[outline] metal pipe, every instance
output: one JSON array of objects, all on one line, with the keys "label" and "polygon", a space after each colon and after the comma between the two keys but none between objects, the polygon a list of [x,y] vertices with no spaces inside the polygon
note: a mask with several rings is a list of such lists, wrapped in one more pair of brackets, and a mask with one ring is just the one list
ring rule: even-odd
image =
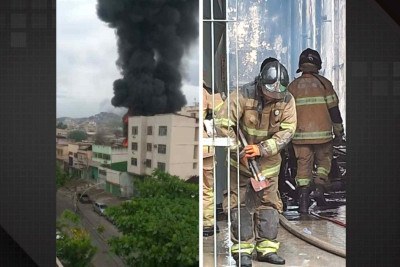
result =
[{"label": "metal pipe", "polygon": [[[228,15],[229,0],[226,1],[225,10],[225,23],[226,23],[225,28],[225,35],[226,57],[226,94],[228,98],[228,104],[230,99],[229,95],[230,95],[229,91],[230,81],[229,75],[230,71],[229,64],[230,63],[229,58],[229,30],[228,26],[229,26],[226,22],[233,22],[233,20],[229,20]],[[230,196],[231,198],[230,189],[230,164],[227,164],[227,184],[228,210],[227,214],[228,216],[227,220],[228,220],[227,224],[228,228],[228,235],[230,239],[231,233],[231,213],[230,208],[231,210]],[[230,163],[230,146],[228,147],[227,156],[227,162]],[[228,245],[228,254],[230,257],[231,253],[231,246]],[[228,105],[228,114],[230,114],[230,105]],[[228,124],[229,126],[229,121]]]},{"label": "metal pipe", "polygon": [[[240,250],[241,244],[241,219],[240,221],[241,216],[240,212],[241,200],[240,195],[241,197],[240,190],[240,178],[239,169],[240,167],[239,160],[237,160],[237,182],[238,202],[238,226],[239,238],[238,236],[239,242],[239,251],[238,264],[240,267],[241,263],[241,248]],[[237,30],[236,28],[235,35],[235,50],[236,72],[236,103],[239,103],[239,98],[238,94],[239,88],[239,80],[238,76],[239,72],[238,53],[238,39]],[[236,105],[236,113],[238,116],[239,110],[239,105]],[[239,126],[239,122],[238,120],[236,124],[237,131],[238,133]],[[237,145],[236,150],[238,156],[239,154],[239,145]],[[238,10],[236,14],[237,15],[238,14]]]},{"label": "metal pipe", "polygon": [[[215,84],[215,64],[214,31],[214,13],[213,2],[214,1],[210,0],[210,7],[211,15],[210,13],[211,21],[210,19],[211,27],[211,85],[212,97],[212,101],[213,111],[214,109],[214,96],[215,88],[214,90]],[[213,237],[214,257],[214,267],[218,266],[217,263],[217,247],[216,226],[216,193],[215,195],[216,189],[216,185],[215,180],[216,182],[215,176],[216,178],[214,155],[213,158],[213,181],[214,179],[213,186],[213,200],[214,210],[213,208],[214,216],[214,233]],[[213,137],[214,139],[214,134]]]}]

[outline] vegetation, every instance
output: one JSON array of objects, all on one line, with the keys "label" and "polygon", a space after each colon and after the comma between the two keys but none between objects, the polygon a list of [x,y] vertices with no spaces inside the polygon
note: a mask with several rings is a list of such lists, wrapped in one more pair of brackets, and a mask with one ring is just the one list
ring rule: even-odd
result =
[{"label": "vegetation", "polygon": [[87,138],[87,136],[86,132],[78,130],[74,130],[76,131],[72,131],[68,134],[68,138],[73,140],[77,142],[84,140],[88,139]]},{"label": "vegetation", "polygon": [[61,129],[66,129],[69,127],[67,125],[61,122],[59,122],[58,124],[57,122],[56,128]]},{"label": "vegetation", "polygon": [[83,228],[79,226],[80,221],[79,217],[70,210],[65,210],[58,221],[56,226],[59,233],[56,242],[56,252],[57,256],[65,267],[85,267],[89,265],[97,250],[97,248],[92,245],[91,242],[89,233]]},{"label": "vegetation", "polygon": [[172,267],[176,266],[187,267],[198,266],[198,185],[186,183],[175,176],[156,170],[151,176],[140,179],[134,184],[140,195],[130,201],[124,202],[121,206],[111,207],[106,211],[107,216],[112,216],[115,223],[123,235],[110,240],[110,244],[114,252],[125,260],[129,266],[141,266],[146,267],[159,266]]},{"label": "vegetation", "polygon": [[63,167],[59,164],[57,164],[56,167],[56,187],[57,189],[65,185],[71,178],[62,168]]}]

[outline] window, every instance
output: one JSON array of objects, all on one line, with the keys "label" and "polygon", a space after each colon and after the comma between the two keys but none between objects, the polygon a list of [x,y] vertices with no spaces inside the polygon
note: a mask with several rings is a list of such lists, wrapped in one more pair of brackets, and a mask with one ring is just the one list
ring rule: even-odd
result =
[{"label": "window", "polygon": [[147,168],[151,168],[151,160],[150,159],[146,159],[145,164],[145,165]]},{"label": "window", "polygon": [[136,166],[137,166],[137,158],[131,158],[131,165]]},{"label": "window", "polygon": [[74,153],[74,158],[77,158],[78,154],[77,156],[77,153]]},{"label": "window", "polygon": [[159,144],[158,147],[158,153],[161,154],[166,154],[166,145]]},{"label": "window", "polygon": [[107,154],[103,154],[103,159],[108,160],[112,159],[111,158],[111,156]]},{"label": "window", "polygon": [[193,163],[193,169],[197,169],[198,167],[198,163]]},{"label": "window", "polygon": [[167,126],[159,126],[159,136],[166,136],[167,134]]},{"label": "window", "polygon": [[100,169],[99,172],[100,175],[106,176],[106,170],[104,170]]},{"label": "window", "polygon": [[148,126],[147,129],[147,135],[152,135],[152,126]]},{"label": "window", "polygon": [[157,168],[162,171],[165,171],[165,167],[166,167],[165,163],[161,162],[158,162],[157,164]]},{"label": "window", "polygon": [[151,143],[147,143],[147,151],[150,152],[152,151],[152,144]]},{"label": "window", "polygon": [[136,142],[132,142],[131,145],[131,149],[137,151],[138,149],[138,144]]},{"label": "window", "polygon": [[138,133],[138,127],[136,126],[132,126],[132,135],[137,135]]},{"label": "window", "polygon": [[194,140],[197,141],[199,141],[199,129],[197,126],[195,129],[195,136]]},{"label": "window", "polygon": [[198,147],[196,144],[194,147],[194,153],[193,158],[195,159],[199,158],[198,157],[199,150],[198,152]]}]

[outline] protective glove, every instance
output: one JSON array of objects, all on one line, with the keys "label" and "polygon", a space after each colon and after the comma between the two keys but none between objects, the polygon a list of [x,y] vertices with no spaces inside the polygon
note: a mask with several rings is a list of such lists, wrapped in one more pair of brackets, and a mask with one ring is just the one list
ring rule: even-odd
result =
[{"label": "protective glove", "polygon": [[261,156],[261,154],[260,149],[258,145],[249,145],[245,146],[244,150],[246,154],[245,157],[248,158],[252,158],[257,156]]},{"label": "protective glove", "polygon": [[338,135],[334,137],[333,142],[333,146],[337,147],[340,146],[344,145],[344,134],[340,135]]},{"label": "protective glove", "polygon": [[216,134],[216,132],[213,126],[213,121],[211,120],[203,120],[203,123],[205,127],[207,135],[210,137],[214,134],[215,136]]},{"label": "protective glove", "polygon": [[334,132],[333,146],[341,146],[343,143],[344,132],[344,128],[342,123],[333,123],[333,134]]}]

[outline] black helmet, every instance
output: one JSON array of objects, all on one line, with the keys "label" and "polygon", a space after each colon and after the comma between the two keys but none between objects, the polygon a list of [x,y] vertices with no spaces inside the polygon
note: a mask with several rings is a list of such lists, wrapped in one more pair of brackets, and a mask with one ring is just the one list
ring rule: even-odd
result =
[{"label": "black helmet", "polygon": [[263,68],[267,63],[271,62],[278,61],[276,58],[269,57],[265,59],[262,63],[260,68],[260,72],[261,72]]},{"label": "black helmet", "polygon": [[321,69],[322,61],[319,53],[315,50],[308,48],[307,48],[300,54],[299,61],[299,66],[298,64],[299,69],[295,72],[297,73],[301,72],[300,67],[301,65],[305,63],[309,63],[313,64],[318,67],[316,68],[319,70]]},{"label": "black helmet", "polygon": [[276,60],[268,63],[264,66],[258,77],[257,82],[258,80],[258,86],[260,86],[262,90],[263,94],[275,99],[282,99],[286,95],[287,87],[289,83],[289,78],[288,73],[286,69],[280,62]]}]

